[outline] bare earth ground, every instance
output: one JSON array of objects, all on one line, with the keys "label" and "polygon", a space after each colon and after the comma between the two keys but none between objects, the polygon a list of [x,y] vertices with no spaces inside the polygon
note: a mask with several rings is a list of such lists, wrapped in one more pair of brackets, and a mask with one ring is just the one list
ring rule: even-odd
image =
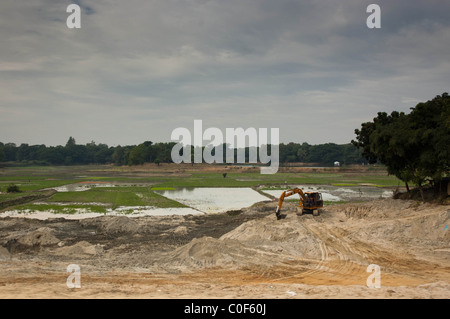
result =
[{"label": "bare earth ground", "polygon": [[[0,220],[0,298],[450,298],[450,236],[447,228],[450,213],[449,206],[387,199],[363,203],[354,203],[328,206],[320,216],[296,215],[294,203],[285,203],[286,218],[277,221],[274,214],[275,202],[267,202],[239,211],[213,215],[141,217],[135,218],[107,216],[80,220],[53,219],[44,221],[21,218],[4,218]],[[70,263],[81,267],[81,288],[68,288],[66,283],[70,274],[65,271]],[[380,268],[381,288],[367,288],[367,278],[372,274],[366,271],[369,264],[377,264]]]}]

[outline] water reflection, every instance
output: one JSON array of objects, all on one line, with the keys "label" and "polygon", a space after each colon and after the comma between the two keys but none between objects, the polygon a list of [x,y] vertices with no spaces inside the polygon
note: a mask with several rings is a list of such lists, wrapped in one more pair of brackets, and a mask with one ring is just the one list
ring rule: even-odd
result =
[{"label": "water reflection", "polygon": [[269,198],[260,194],[251,188],[181,188],[183,189],[154,191],[166,197],[175,200],[188,206],[206,213],[215,213],[241,209],[252,205],[257,202],[269,200]]},{"label": "water reflection", "polygon": [[[285,189],[288,189],[296,187],[300,188],[305,192],[312,191],[317,192],[321,192],[323,197],[324,201],[346,201],[365,200],[369,200],[379,198],[390,198],[393,194],[392,190],[383,188],[366,186],[351,186],[347,187],[327,185],[290,185]],[[262,191],[275,197],[279,197],[284,190],[269,189]]]}]

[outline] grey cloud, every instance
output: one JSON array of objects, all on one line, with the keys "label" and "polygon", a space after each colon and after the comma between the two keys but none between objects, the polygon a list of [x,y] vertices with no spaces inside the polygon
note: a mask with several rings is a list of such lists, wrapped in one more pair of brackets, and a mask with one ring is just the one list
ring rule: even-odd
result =
[{"label": "grey cloud", "polygon": [[448,53],[450,46],[450,24],[446,16],[450,5],[441,1],[378,1],[382,9],[382,29],[370,31],[365,24],[367,16],[365,8],[374,1],[214,0],[115,1],[111,0],[73,1],[82,7],[82,29],[69,31],[65,25],[67,1],[45,1],[22,2],[3,0],[0,7],[0,142],[63,144],[71,134],[81,143],[93,140],[113,145],[138,143],[145,140],[168,141],[172,130],[180,126],[191,127],[194,119],[203,119],[205,126],[228,127],[280,127],[280,141],[319,143],[332,142],[345,143],[353,138],[353,130],[376,115],[376,111],[408,110],[416,101],[427,100],[449,89],[450,67]]}]

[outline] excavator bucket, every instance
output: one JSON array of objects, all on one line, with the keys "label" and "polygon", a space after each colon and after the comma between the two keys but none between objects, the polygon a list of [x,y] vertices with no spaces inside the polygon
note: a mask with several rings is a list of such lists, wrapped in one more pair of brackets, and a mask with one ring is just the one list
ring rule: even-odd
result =
[{"label": "excavator bucket", "polygon": [[283,219],[287,216],[285,214],[281,214],[279,207],[277,207],[275,214],[276,214],[277,220]]}]

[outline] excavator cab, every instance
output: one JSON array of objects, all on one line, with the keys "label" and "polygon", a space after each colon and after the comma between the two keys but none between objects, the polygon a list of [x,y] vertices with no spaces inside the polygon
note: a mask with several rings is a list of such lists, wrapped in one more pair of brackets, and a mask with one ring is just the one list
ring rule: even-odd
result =
[{"label": "excavator cab", "polygon": [[285,197],[288,197],[295,194],[299,194],[300,198],[299,204],[297,209],[300,214],[308,213],[312,213],[315,217],[319,215],[319,209],[323,207],[323,203],[322,194],[318,192],[303,192],[300,188],[295,188],[290,190],[284,191],[281,195],[279,199],[278,204],[276,211],[276,215],[278,220],[284,217],[281,213],[281,208]]},{"label": "excavator cab", "polygon": [[307,200],[303,202],[302,209],[305,210],[314,210],[323,207],[323,202],[321,193],[317,192],[307,192],[305,193],[304,193]]}]

